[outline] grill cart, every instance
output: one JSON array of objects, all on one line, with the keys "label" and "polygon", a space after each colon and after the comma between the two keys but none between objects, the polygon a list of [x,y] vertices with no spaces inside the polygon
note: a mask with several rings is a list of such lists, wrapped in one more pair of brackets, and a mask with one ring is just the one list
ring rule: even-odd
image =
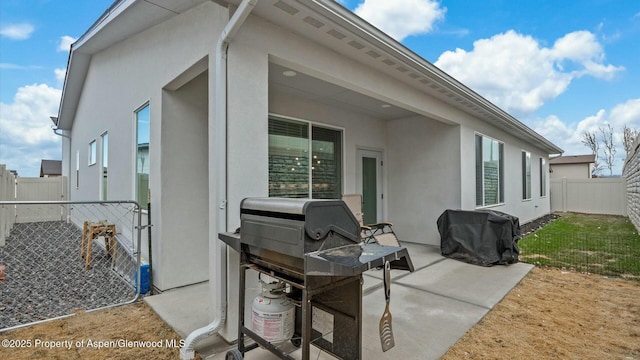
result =
[{"label": "grill cart", "polygon": [[[263,347],[283,359],[294,359],[287,350],[293,347],[282,339],[270,342],[256,332],[267,332],[269,324],[263,317],[255,321],[256,309],[252,309],[254,317],[250,325],[244,318],[245,309],[246,269],[252,269],[276,282],[271,288],[281,292],[295,305],[295,319],[291,344],[301,347],[302,359],[309,359],[311,344],[340,359],[362,359],[362,273],[373,268],[383,268],[388,261],[392,268],[413,271],[413,266],[406,248],[369,243],[360,239],[360,224],[342,200],[325,200],[266,198],[246,198],[241,203],[241,226],[239,232],[218,234],[221,240],[240,253],[239,319],[238,348],[227,352],[226,359],[242,359],[245,352],[258,347]],[[253,345],[245,347],[245,336],[255,341]]]}]

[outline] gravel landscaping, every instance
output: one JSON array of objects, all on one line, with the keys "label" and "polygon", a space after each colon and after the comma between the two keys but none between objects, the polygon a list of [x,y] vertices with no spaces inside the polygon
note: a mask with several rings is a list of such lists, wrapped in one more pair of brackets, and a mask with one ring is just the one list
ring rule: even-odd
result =
[{"label": "gravel landscaping", "polygon": [[61,221],[48,221],[32,223],[15,224],[5,246],[0,249],[0,265],[5,265],[5,279],[0,281],[0,330],[6,328],[65,315],[84,310],[89,310],[125,302],[134,299],[134,290],[125,280],[112,269],[112,261],[101,246],[94,242],[90,270],[85,270],[85,261],[80,256],[82,230],[74,225]]},{"label": "gravel landscaping", "polygon": [[524,236],[536,231],[541,228],[560,217],[559,215],[551,213],[553,214],[548,214],[521,225],[521,236],[525,237]]}]

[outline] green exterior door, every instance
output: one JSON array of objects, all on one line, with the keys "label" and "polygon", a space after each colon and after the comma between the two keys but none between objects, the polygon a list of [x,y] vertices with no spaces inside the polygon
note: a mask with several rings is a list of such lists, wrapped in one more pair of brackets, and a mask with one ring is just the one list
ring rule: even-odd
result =
[{"label": "green exterior door", "polygon": [[377,212],[378,206],[377,202],[378,194],[378,183],[377,179],[378,177],[377,170],[378,160],[374,157],[370,157],[362,156],[362,191],[363,203],[364,223],[367,224],[377,223]]}]

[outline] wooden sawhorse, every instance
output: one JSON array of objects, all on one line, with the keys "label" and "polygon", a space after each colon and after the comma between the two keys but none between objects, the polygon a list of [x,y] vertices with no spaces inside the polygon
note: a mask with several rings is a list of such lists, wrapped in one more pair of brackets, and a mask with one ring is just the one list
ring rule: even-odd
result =
[{"label": "wooden sawhorse", "polygon": [[[84,221],[81,250],[81,258],[86,258],[85,267],[87,271],[90,267],[91,257],[93,240],[101,236],[104,237],[107,255],[111,257],[113,262],[115,261],[116,251],[116,228],[114,224],[110,224],[105,221],[94,222]],[[86,257],[85,255],[85,248],[86,250]]]}]

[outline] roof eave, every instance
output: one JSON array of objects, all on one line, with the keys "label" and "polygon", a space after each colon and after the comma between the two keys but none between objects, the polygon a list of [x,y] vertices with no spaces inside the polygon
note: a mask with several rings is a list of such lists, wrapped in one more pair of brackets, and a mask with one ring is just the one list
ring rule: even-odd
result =
[{"label": "roof eave", "polygon": [[378,47],[394,54],[396,58],[411,66],[422,74],[445,86],[450,90],[481,108],[487,112],[495,115],[527,134],[530,139],[538,142],[540,147],[551,154],[560,154],[565,151],[519,121],[509,114],[448,74],[426,60],[402,44],[333,0],[314,0],[310,3],[306,0],[294,0],[308,7],[313,4],[318,5],[314,8],[325,16],[333,15],[336,20],[341,20],[344,26]]},{"label": "roof eave", "polygon": [[106,26],[119,14],[137,0],[115,0],[112,4],[92,25],[85,33],[72,44],[69,53],[66,71],[58,113],[56,127],[63,130],[70,130],[73,124],[80,96],[89,65],[91,56],[95,51],[84,51],[83,47],[100,31]]},{"label": "roof eave", "polygon": [[[168,0],[156,2],[151,2],[139,0],[115,0],[112,4],[72,46],[69,55],[58,116],[57,127],[63,130],[70,130],[73,124],[80,96],[89,67],[92,55],[118,42],[157,24],[178,13],[205,1],[206,0]],[[143,11],[146,16],[139,16]]]}]

